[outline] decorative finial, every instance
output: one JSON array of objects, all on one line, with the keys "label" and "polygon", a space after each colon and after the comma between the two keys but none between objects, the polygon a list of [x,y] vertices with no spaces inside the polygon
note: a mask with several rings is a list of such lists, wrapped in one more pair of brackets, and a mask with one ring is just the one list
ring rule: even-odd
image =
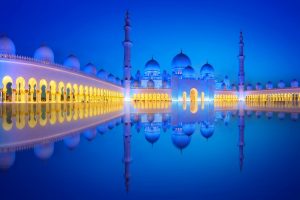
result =
[{"label": "decorative finial", "polygon": [[182,48],[180,50],[182,55],[183,51]]}]

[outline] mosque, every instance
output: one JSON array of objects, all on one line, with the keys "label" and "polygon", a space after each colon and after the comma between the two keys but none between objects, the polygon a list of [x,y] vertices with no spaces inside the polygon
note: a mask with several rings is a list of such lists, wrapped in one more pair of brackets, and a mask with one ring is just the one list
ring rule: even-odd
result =
[{"label": "mosque", "polygon": [[131,56],[132,41],[130,37],[131,23],[128,12],[125,14],[125,22],[124,29],[125,37],[123,44],[124,50],[123,79],[118,78],[102,69],[97,71],[97,67],[91,63],[81,66],[79,59],[74,55],[69,55],[63,64],[56,64],[54,58],[54,52],[48,46],[42,45],[34,52],[33,57],[20,56],[16,54],[16,49],[12,40],[5,36],[0,37],[0,77],[1,81],[0,92],[0,96],[1,102],[34,103],[96,102],[135,101],[180,101],[203,102],[207,101],[224,102],[235,102],[239,101],[258,102],[300,102],[300,90],[298,81],[294,78],[288,86],[284,81],[280,81],[275,88],[271,81],[268,81],[265,86],[259,82],[254,87],[250,84],[245,85],[244,54],[244,41],[242,31],[240,35],[238,61],[239,59],[237,85],[232,84],[227,75],[223,80],[218,80],[215,74],[215,69],[211,64],[207,63],[198,68],[193,68],[191,60],[185,53],[181,51],[172,59],[170,72],[165,70],[162,72],[158,61],[153,58],[146,62],[143,72],[138,71],[132,75]]}]

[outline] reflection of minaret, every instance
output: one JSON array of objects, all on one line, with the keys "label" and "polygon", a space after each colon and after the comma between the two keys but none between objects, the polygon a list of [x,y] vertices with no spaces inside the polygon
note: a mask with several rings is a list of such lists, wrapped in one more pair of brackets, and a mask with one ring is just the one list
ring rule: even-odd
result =
[{"label": "reflection of minaret", "polygon": [[129,104],[125,104],[125,108],[124,123],[124,139],[123,137],[124,145],[124,158],[123,160],[125,169],[124,172],[125,182],[126,190],[128,193],[129,189],[130,173],[130,171],[131,153],[130,152],[131,132],[131,128],[130,113],[130,106]]},{"label": "reflection of minaret", "polygon": [[126,13],[125,20],[125,24],[124,28],[125,34],[125,39],[123,43],[124,49],[124,80],[125,96],[125,100],[129,101],[130,99],[130,87],[131,71],[130,73],[131,67],[131,51],[132,43],[130,40],[130,28],[131,30],[129,15],[128,10]]},{"label": "reflection of minaret", "polygon": [[243,168],[244,154],[244,131],[245,125],[244,112],[243,108],[240,107],[239,110],[239,120],[238,124],[239,130],[239,139],[238,143],[239,149],[239,160],[240,166],[240,170],[241,172]]},{"label": "reflection of minaret", "polygon": [[238,77],[238,81],[239,87],[238,85],[239,91],[238,90],[239,98],[240,100],[244,98],[244,84],[245,80],[244,65],[244,57],[245,59],[244,53],[244,49],[243,34],[244,33],[240,32],[239,52],[239,68]]}]

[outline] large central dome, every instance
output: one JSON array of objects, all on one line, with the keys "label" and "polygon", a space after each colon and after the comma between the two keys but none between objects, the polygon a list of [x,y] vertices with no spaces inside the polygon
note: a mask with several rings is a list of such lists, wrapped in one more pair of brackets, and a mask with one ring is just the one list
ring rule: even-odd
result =
[{"label": "large central dome", "polygon": [[152,71],[150,72],[156,71],[160,71],[160,67],[158,62],[154,59],[152,57],[152,59],[148,61],[145,65],[145,71]]},{"label": "large central dome", "polygon": [[192,65],[190,60],[188,56],[181,52],[175,56],[172,61],[172,69],[174,74],[182,74],[182,71],[185,67],[190,66]]}]

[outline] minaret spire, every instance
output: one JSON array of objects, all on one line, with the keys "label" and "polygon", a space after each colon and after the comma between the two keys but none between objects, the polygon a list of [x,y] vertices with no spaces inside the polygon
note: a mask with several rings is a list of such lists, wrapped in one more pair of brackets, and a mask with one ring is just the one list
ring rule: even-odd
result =
[{"label": "minaret spire", "polygon": [[244,51],[244,47],[243,34],[244,33],[240,32],[239,50],[239,64],[238,81],[238,86],[239,92],[238,90],[239,100],[243,100],[244,98],[244,87],[245,81],[244,64],[244,58],[245,60]]},{"label": "minaret spire", "polygon": [[124,68],[124,91],[125,89],[124,94],[125,100],[128,101],[130,100],[130,90],[131,68],[131,51],[132,43],[130,39],[130,35],[131,25],[129,15],[129,13],[127,9],[125,16],[125,24],[124,26],[125,38],[123,42],[124,52],[124,64],[123,62]]}]

